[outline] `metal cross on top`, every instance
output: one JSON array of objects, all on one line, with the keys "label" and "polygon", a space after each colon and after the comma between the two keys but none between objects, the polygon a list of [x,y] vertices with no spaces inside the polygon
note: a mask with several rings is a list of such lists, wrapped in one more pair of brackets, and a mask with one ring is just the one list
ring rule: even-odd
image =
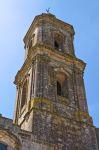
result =
[{"label": "metal cross on top", "polygon": [[50,8],[46,9],[46,12],[49,13],[50,13]]}]

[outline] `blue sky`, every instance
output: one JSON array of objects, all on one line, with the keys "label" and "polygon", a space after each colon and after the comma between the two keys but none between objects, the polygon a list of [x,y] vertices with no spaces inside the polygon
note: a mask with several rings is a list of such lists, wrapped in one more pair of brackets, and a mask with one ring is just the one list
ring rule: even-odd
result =
[{"label": "blue sky", "polygon": [[97,0],[61,0],[30,0],[26,1],[22,0],[0,0],[0,111],[5,117],[13,118],[14,107],[16,91],[15,85],[13,83],[15,75],[22,65],[24,60],[24,47],[23,38],[31,23],[34,17],[39,14],[43,13],[46,9],[50,7],[53,14],[60,19],[64,20],[64,21],[73,25],[75,30],[75,39],[74,41],[76,56],[85,61],[87,64],[84,77],[85,81],[86,92],[89,110],[90,114],[93,118],[94,124],[99,127],[99,86],[99,31],[99,1]]}]

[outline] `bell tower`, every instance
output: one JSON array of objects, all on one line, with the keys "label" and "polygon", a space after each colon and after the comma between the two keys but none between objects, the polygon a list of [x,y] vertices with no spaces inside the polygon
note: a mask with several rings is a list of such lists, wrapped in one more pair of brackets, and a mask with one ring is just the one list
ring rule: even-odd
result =
[{"label": "bell tower", "polygon": [[[95,129],[93,125],[91,117],[89,116],[86,98],[83,76],[86,64],[75,56],[73,41],[75,32],[74,31],[73,26],[58,19],[53,15],[49,13],[43,13],[43,14],[36,16],[24,38],[25,50],[25,59],[24,63],[22,67],[18,72],[15,78],[15,82],[17,91],[16,98],[16,103],[14,119],[14,123],[21,126],[22,129],[32,132],[36,140],[40,141],[39,142],[51,145],[55,150],[61,149],[62,150],[88,150],[89,146],[92,148],[89,150],[97,150],[95,140],[96,140],[95,133]],[[89,136],[91,137],[89,140]]]}]

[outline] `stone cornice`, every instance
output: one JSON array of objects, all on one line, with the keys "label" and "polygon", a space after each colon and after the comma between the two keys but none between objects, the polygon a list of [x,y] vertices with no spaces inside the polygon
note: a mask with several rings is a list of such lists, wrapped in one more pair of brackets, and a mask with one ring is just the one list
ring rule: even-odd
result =
[{"label": "stone cornice", "polygon": [[[56,120],[60,122],[62,118],[63,121],[66,121],[66,119],[82,123],[85,123],[87,125],[93,126],[93,124],[92,119],[88,113],[80,111],[81,110],[76,110],[75,108],[70,106],[68,102],[65,102],[65,103],[62,101],[60,101],[60,104],[65,105],[65,106],[73,109],[74,110],[73,114],[74,114],[73,118],[71,118],[67,116],[61,116],[61,115],[57,109],[55,111],[54,102],[52,100],[45,98],[39,98],[37,97],[33,98],[27,103],[26,108],[26,115],[25,113],[23,123],[24,121],[28,114],[29,115],[34,109],[34,111],[38,111],[39,113],[39,111],[49,113],[49,114],[54,116],[59,118],[56,118],[59,120]],[[42,108],[42,104],[44,104],[43,106]],[[22,122],[21,123],[22,125]]]},{"label": "stone cornice", "polygon": [[24,63],[20,70],[18,72],[15,78],[15,79],[14,83],[16,84],[20,82],[20,78],[24,76],[25,72],[31,67],[33,61],[36,59],[37,55],[41,55],[41,58],[44,54],[47,58],[47,59],[52,60],[52,59],[56,61],[58,61],[64,64],[74,65],[80,70],[81,70],[82,73],[86,65],[83,61],[77,58],[76,57],[69,54],[65,54],[54,49],[46,45],[40,44],[36,44],[35,46],[31,48],[27,58]]},{"label": "stone cornice", "polygon": [[27,32],[23,40],[24,40],[24,43],[29,36],[32,30],[33,31],[34,30],[37,25],[38,25],[40,21],[45,21],[52,24],[52,25],[57,26],[63,29],[65,29],[69,32],[70,32],[72,36],[76,33],[75,32],[73,26],[58,19],[53,15],[44,13],[42,13],[42,14],[35,17],[31,25],[30,26],[30,27]]}]

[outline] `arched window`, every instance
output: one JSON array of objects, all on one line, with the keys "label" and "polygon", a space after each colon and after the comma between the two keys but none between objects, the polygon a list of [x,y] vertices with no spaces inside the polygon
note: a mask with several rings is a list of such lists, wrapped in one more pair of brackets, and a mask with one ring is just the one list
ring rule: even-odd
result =
[{"label": "arched window", "polygon": [[67,77],[64,73],[60,72],[56,75],[57,87],[57,95],[60,96],[68,98],[68,82]]},{"label": "arched window", "polygon": [[54,43],[54,47],[57,49],[59,49],[59,44],[55,39]]},{"label": "arched window", "polygon": [[61,85],[57,80],[57,95],[61,96],[62,92]]},{"label": "arched window", "polygon": [[0,150],[7,150],[7,146],[1,143],[0,144]]},{"label": "arched window", "polygon": [[54,48],[60,51],[63,51],[63,44],[64,40],[63,36],[60,35],[62,34],[55,33],[54,36]]},{"label": "arched window", "polygon": [[25,104],[27,100],[28,90],[28,84],[27,80],[26,80],[23,86],[22,92],[22,96],[21,107],[22,108]]}]

